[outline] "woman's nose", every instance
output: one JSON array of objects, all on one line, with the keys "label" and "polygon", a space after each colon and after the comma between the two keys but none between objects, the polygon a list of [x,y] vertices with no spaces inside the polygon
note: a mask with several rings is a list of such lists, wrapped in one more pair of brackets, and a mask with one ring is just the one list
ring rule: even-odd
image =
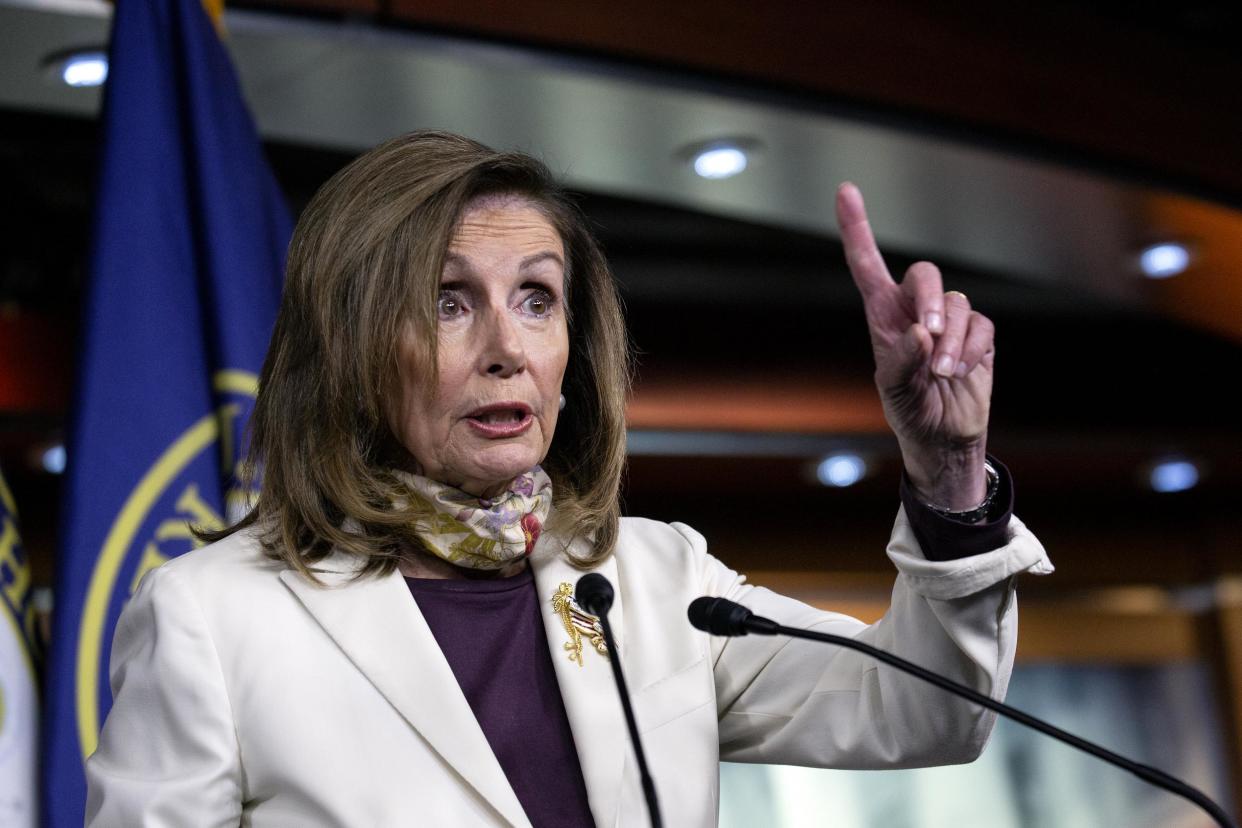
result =
[{"label": "woman's nose", "polygon": [[525,369],[526,359],[524,344],[515,321],[502,309],[487,314],[482,345],[479,356],[480,369],[486,373],[506,377]]}]

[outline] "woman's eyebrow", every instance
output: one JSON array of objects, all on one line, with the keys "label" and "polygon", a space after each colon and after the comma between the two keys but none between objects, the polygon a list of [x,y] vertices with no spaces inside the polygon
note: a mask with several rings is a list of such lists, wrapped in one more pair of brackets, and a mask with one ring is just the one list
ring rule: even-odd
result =
[{"label": "woman's eyebrow", "polygon": [[464,270],[469,273],[472,269],[469,260],[464,257],[452,252],[446,252],[443,264],[446,270],[450,268]]},{"label": "woman's eyebrow", "polygon": [[[545,261],[552,261],[564,268],[564,263],[562,257],[554,251],[546,250],[528,256],[522,259],[519,265],[519,270],[525,270]],[[451,268],[471,273],[473,272],[473,268],[468,258],[452,252],[446,252],[444,259],[444,268],[447,270]]]},{"label": "woman's eyebrow", "polygon": [[552,251],[543,251],[523,258],[519,266],[519,270],[523,270],[546,261],[553,261],[564,268],[564,263],[562,257],[558,254]]}]

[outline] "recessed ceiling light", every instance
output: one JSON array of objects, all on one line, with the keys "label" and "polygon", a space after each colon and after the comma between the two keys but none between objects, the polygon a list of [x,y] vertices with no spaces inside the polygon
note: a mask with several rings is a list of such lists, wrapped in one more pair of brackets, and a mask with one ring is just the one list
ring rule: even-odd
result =
[{"label": "recessed ceiling light", "polygon": [[721,143],[701,149],[693,158],[693,168],[700,177],[711,179],[723,179],[737,175],[746,169],[748,161],[747,153],[739,146]]},{"label": "recessed ceiling light", "polygon": [[44,470],[50,473],[59,475],[65,471],[67,457],[65,447],[60,444],[56,444],[47,448],[42,454],[41,461]]},{"label": "recessed ceiling light", "polygon": [[834,487],[848,487],[858,482],[866,474],[866,465],[863,459],[857,455],[845,453],[838,453],[824,458],[819,464],[816,471],[817,478],[822,485]]},{"label": "recessed ceiling light", "polygon": [[1193,462],[1186,460],[1167,460],[1155,464],[1150,471],[1149,482],[1152,489],[1157,492],[1166,493],[1184,491],[1194,487],[1199,481],[1199,469]]},{"label": "recessed ceiling light", "polygon": [[1142,272],[1150,278],[1161,279],[1178,275],[1187,269],[1191,258],[1189,249],[1183,244],[1176,242],[1162,242],[1145,247],[1140,254],[1139,263]]},{"label": "recessed ceiling light", "polygon": [[100,86],[105,82],[108,74],[108,59],[106,53],[99,51],[86,51],[73,54],[63,59],[60,68],[60,77],[66,85],[78,88]]}]

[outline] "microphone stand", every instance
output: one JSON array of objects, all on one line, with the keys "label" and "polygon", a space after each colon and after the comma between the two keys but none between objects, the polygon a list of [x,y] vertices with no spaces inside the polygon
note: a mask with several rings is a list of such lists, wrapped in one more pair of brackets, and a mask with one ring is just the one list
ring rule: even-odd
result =
[{"label": "microphone stand", "polygon": [[643,793],[648,809],[652,828],[664,828],[653,781],[648,768],[628,690],[624,680],[619,653],[615,643],[608,617],[613,598],[613,590],[606,578],[596,573],[589,573],[579,580],[575,596],[580,606],[597,616],[601,626],[613,675],[621,702],[631,742],[635,752]]},{"label": "microphone stand", "polygon": [[662,828],[663,825],[653,780],[649,772],[641,742],[639,736],[629,694],[624,681],[622,670],[607,614],[606,612],[598,615],[601,625],[606,645],[610,654],[614,677],[622,704],[627,725],[636,756],[643,791],[648,807],[652,828]]},{"label": "microphone stand", "polygon": [[982,706],[1132,773],[1147,782],[1189,800],[1204,810],[1223,828],[1236,828],[1223,809],[1199,790],[1160,770],[1134,761],[1074,735],[1008,705],[878,648],[845,636],[783,626],[757,615],[747,619],[747,630],[761,634],[780,634],[803,639],[829,643],[864,653],[878,660]]}]

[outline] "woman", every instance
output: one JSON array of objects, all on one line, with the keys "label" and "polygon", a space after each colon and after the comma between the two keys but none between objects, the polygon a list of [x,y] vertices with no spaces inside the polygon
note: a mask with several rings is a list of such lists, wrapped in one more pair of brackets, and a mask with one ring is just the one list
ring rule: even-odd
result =
[{"label": "woman", "polygon": [[857,635],[1001,697],[1012,662],[1016,621],[1011,575],[1049,569],[1041,546],[1009,512],[1006,472],[985,470],[983,453],[992,370],[991,326],[957,294],[943,294],[935,267],[917,264],[898,287],[883,268],[856,189],[843,187],[837,205],[850,265],[865,299],[885,410],[900,442],[908,476],[888,552],[899,570],[891,611],[872,627],[756,588],[707,554],[704,539],[687,526],[619,517],[617,491],[623,463],[627,346],[614,284],[590,233],[541,165],[524,155],[498,153],[458,136],[427,132],[397,138],[360,157],[323,187],[302,216],[291,244],[284,295],[253,418],[252,461],[264,469],[263,492],[250,515],[211,544],[149,573],[121,617],[113,650],[114,706],[88,767],[91,825],[640,825],[647,817],[604,647],[569,596],[583,570],[601,571],[617,588],[612,619],[667,825],[714,825],[720,759],[850,767],[894,767],[970,760],[981,750],[993,718],[847,651],[773,639],[712,639],[688,627],[684,608],[699,594],[725,595],[786,623]]}]

